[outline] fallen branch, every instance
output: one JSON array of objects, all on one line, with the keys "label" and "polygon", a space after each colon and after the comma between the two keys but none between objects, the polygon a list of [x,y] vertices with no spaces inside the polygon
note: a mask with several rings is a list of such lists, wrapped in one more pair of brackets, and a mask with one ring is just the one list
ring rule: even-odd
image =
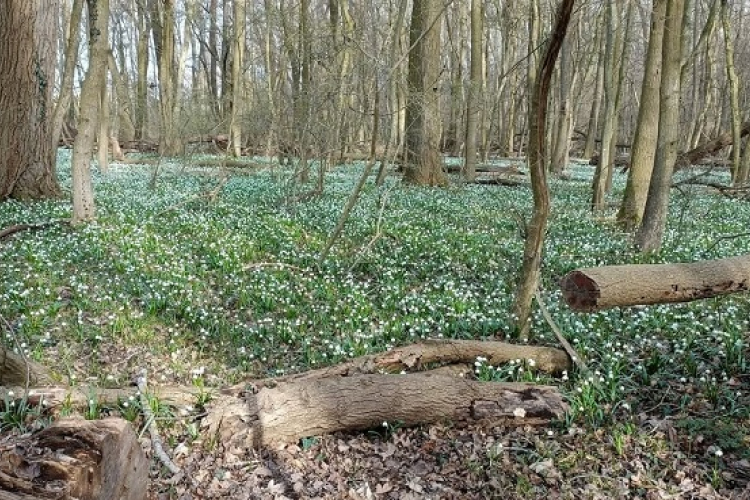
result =
[{"label": "fallen branch", "polygon": [[0,241],[9,237],[14,234],[28,230],[32,231],[44,229],[52,226],[69,224],[68,220],[56,220],[35,224],[19,224],[10,226],[0,230]]},{"label": "fallen branch", "polygon": [[181,470],[169,457],[164,450],[162,442],[154,416],[151,410],[150,403],[146,395],[147,388],[146,379],[146,371],[143,369],[137,378],[137,386],[140,394],[141,412],[143,413],[145,422],[145,428],[149,430],[153,450],[155,455],[168,469],[172,474],[178,474]]},{"label": "fallen branch", "polygon": [[555,335],[558,341],[562,346],[568,355],[570,359],[580,371],[586,371],[586,364],[578,355],[564,336],[555,322],[541,298],[538,288],[535,292],[535,297],[542,313],[545,319]]}]

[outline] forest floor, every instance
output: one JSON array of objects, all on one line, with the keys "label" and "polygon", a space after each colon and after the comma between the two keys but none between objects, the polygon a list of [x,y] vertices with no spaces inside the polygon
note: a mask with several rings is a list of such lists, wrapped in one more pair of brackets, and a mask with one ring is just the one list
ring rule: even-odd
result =
[{"label": "forest floor", "polygon": [[[50,367],[61,383],[127,388],[139,368],[147,368],[151,387],[175,383],[217,388],[245,380],[304,371],[432,337],[510,340],[512,299],[522,255],[521,222],[532,200],[527,186],[467,186],[436,190],[405,187],[392,177],[380,188],[369,182],[341,237],[324,263],[318,259],[362,167],[341,167],[326,175],[324,194],[298,202],[307,189],[290,183],[291,171],[279,168],[228,172],[176,163],[163,166],[151,190],[152,166],[114,164],[106,175],[95,175],[97,222],[75,230],[61,225],[17,234],[0,242],[0,311],[4,344]],[[748,372],[750,299],[747,294],[676,305],[616,309],[587,315],[574,314],[562,303],[556,280],[574,268],[607,264],[692,261],[750,253],[748,232],[750,205],[689,184],[674,191],[663,251],[646,257],[633,251],[631,239],[614,225],[614,210],[623,190],[624,176],[617,173],[609,211],[593,215],[589,211],[590,166],[572,166],[570,180],[552,180],[553,210],[544,262],[542,294],[555,321],[588,364],[589,371],[546,376],[525,360],[494,368],[477,359],[477,379],[535,382],[559,386],[571,406],[565,418],[546,427],[454,428],[450,422],[408,429],[393,421],[366,433],[306,438],[297,444],[249,455],[214,442],[200,427],[204,400],[184,409],[153,402],[170,453],[185,472],[174,481],[154,461],[152,496],[156,499],[243,498],[430,498],[750,498],[750,376]],[[70,202],[57,200],[32,203],[0,203],[0,227],[70,217]],[[143,423],[136,401],[123,401],[111,408],[92,400],[85,416],[95,419],[114,413],[129,419],[140,433]],[[7,404],[0,403],[0,441],[34,429],[35,423],[13,421]],[[546,321],[536,312],[533,322],[533,343],[557,345]],[[58,170],[69,188],[69,153],[61,150]],[[726,183],[726,175],[717,173],[712,180]]]}]

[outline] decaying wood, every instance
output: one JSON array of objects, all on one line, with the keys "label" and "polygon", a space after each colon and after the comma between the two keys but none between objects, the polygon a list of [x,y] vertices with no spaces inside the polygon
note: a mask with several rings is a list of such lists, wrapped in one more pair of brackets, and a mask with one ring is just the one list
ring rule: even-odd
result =
[{"label": "decaying wood", "polygon": [[89,421],[78,418],[66,418],[58,421],[48,428],[17,441],[10,441],[0,449],[0,492],[5,491],[7,499],[60,499],[97,500],[106,499],[129,500],[145,500],[148,489],[148,462],[130,425],[122,419],[108,419],[96,421]]},{"label": "decaying wood", "polygon": [[[679,155],[675,167],[682,168],[698,164],[705,158],[716,153],[727,146],[732,145],[733,139],[731,132],[725,132],[714,138],[701,144],[689,151]],[[750,121],[743,123],[740,132],[742,138],[750,132]]]},{"label": "decaying wood", "polygon": [[414,425],[447,420],[459,425],[501,421],[515,421],[524,425],[546,423],[552,419],[561,417],[568,408],[562,397],[553,387],[511,383],[480,382],[448,376],[425,374],[408,374],[404,375],[360,375],[280,383],[274,387],[264,387],[254,394],[248,394],[244,397],[222,397],[209,405],[207,418],[203,422],[210,436],[219,440],[227,447],[253,448],[297,441],[303,437],[341,431],[351,431],[378,428],[385,422],[398,422],[404,425]]},{"label": "decaying wood", "polygon": [[[27,382],[31,385],[36,386],[50,384],[52,381],[49,371],[43,366],[9,350],[0,345],[0,386],[25,386]],[[4,330],[0,326],[0,332]]]},{"label": "decaying wood", "polygon": [[561,285],[564,299],[573,310],[589,312],[613,307],[684,302],[750,290],[750,255],[730,258],[689,263],[633,265],[608,266],[596,268],[586,268],[573,271],[562,278]]},{"label": "decaying wood", "polygon": [[164,450],[161,437],[159,433],[157,425],[147,397],[147,388],[146,371],[144,368],[137,378],[137,385],[139,393],[141,408],[145,421],[145,426],[148,430],[151,437],[152,448],[155,455],[160,461],[173,474],[178,474],[180,469],[171,459]]}]

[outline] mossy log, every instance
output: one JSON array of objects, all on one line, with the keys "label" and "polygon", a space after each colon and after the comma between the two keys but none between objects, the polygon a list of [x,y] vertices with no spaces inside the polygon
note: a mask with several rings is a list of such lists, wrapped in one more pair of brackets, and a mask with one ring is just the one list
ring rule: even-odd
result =
[{"label": "mossy log", "polygon": [[66,418],[35,434],[0,445],[0,500],[57,499],[100,500],[105,499],[128,500],[145,500],[149,483],[148,476],[149,464],[133,430],[127,422],[121,419],[108,419],[96,421],[89,421],[78,418]]},{"label": "mossy log", "polygon": [[746,291],[750,288],[750,254],[726,259],[701,261],[692,263],[655,264],[606,266],[597,268],[585,268],[569,272],[561,281],[562,295],[569,307],[576,311],[591,312],[615,307],[684,302]]}]

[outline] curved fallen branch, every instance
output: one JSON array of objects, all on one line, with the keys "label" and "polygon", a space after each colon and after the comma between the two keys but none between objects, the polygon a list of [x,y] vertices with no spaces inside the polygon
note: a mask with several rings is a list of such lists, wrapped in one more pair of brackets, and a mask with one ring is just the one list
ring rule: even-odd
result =
[{"label": "curved fallen branch", "polygon": [[52,226],[69,224],[69,221],[65,220],[57,220],[34,224],[22,224],[12,225],[0,230],[0,241],[22,231],[31,231],[44,229]]},{"label": "curved fallen branch", "polygon": [[143,369],[137,378],[137,385],[140,395],[141,411],[143,414],[145,422],[145,427],[150,433],[152,447],[155,455],[163,465],[165,465],[172,474],[176,474],[180,473],[180,469],[170,458],[164,450],[161,438],[159,434],[157,425],[146,394],[147,387],[146,380],[146,371]]}]

